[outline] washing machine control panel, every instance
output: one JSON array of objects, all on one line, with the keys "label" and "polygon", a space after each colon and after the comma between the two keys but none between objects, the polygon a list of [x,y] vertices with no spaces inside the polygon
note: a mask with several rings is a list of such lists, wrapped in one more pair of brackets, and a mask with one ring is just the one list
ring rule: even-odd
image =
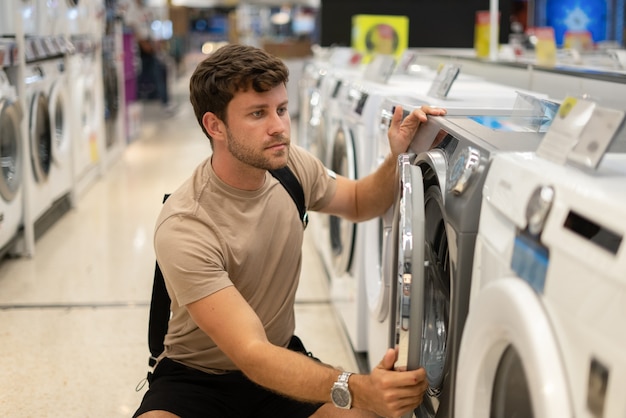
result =
[{"label": "washing machine control panel", "polygon": [[461,151],[451,167],[448,184],[449,191],[456,195],[461,195],[470,183],[474,174],[478,169],[480,165],[481,155],[480,151],[472,147],[468,147]]}]

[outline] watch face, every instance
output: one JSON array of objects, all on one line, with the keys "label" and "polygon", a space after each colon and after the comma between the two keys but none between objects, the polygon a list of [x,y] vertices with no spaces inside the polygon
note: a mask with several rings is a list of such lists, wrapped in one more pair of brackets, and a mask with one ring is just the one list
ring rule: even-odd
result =
[{"label": "watch face", "polygon": [[334,387],[331,393],[332,401],[337,407],[344,408],[349,406],[351,401],[351,397],[349,392],[347,388],[338,387]]}]

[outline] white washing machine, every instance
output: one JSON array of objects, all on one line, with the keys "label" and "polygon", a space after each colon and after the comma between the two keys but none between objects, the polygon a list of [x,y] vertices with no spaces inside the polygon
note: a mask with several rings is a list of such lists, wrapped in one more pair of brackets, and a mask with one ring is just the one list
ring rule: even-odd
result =
[{"label": "white washing machine", "polygon": [[[320,112],[316,114],[319,119],[314,119],[308,131],[311,135],[310,140],[310,151],[321,160],[325,166],[331,169],[332,143],[337,133],[344,124],[343,106],[347,103],[347,95],[349,88],[349,80],[361,77],[361,69],[356,65],[345,64],[335,68],[327,67],[321,81],[319,105]],[[314,242],[330,281],[331,281],[335,271],[335,263],[331,248],[328,244],[330,240],[331,216],[320,212],[311,212],[311,218],[312,232],[314,236]],[[348,50],[342,48],[331,56],[330,64],[348,55]],[[335,223],[335,227],[341,228],[340,224]]]},{"label": "white washing machine", "polygon": [[[371,344],[399,345],[400,366],[406,365],[410,369],[425,367],[430,385],[423,403],[415,412],[417,417],[445,417],[452,416],[457,355],[469,299],[474,245],[480,209],[482,186],[492,155],[520,150],[535,151],[543,136],[540,127],[548,125],[550,120],[544,117],[521,119],[499,116],[507,130],[516,127],[514,132],[503,132],[484,125],[479,117],[448,116],[433,117],[421,127],[411,145],[409,154],[403,155],[400,167],[401,188],[391,226],[383,225],[383,236],[388,238],[381,253],[388,257],[381,260],[382,271],[392,271],[389,277],[372,276],[367,278],[368,286],[377,287],[371,293],[391,300],[391,319],[388,314],[384,322],[395,328],[392,341],[387,340],[388,331]],[[381,312],[371,312],[375,327],[381,320]],[[385,294],[384,289],[390,290],[391,295]],[[384,303],[373,303],[376,308]],[[381,272],[380,266],[373,271]]]},{"label": "white washing machine", "polygon": [[74,181],[73,174],[73,154],[70,121],[70,101],[65,56],[41,62],[41,66],[46,76],[48,88],[47,93],[49,108],[51,143],[51,158],[49,174],[49,180],[51,191],[51,197],[53,204],[67,199],[71,202],[73,198]]},{"label": "white washing machine", "polygon": [[[338,174],[353,179],[361,178],[371,174],[374,168],[376,133],[374,128],[382,102],[391,94],[399,94],[414,86],[408,77],[404,83],[392,85],[384,82],[376,82],[365,79],[369,75],[365,74],[360,77],[337,79],[338,88],[334,103],[333,112],[341,117],[332,118],[330,136],[327,143],[329,147],[328,167]],[[355,351],[364,353],[368,351],[368,313],[364,278],[371,264],[365,259],[369,244],[366,235],[366,231],[379,223],[377,219],[364,222],[354,223],[331,215],[328,219],[328,233],[322,236],[319,244],[325,247],[321,250],[330,278],[330,289],[331,299],[341,319]],[[376,71],[380,70],[384,73],[392,68],[389,62],[374,60],[365,70],[366,74],[374,65]],[[375,365],[382,359],[381,355],[371,360]],[[382,73],[381,80],[389,77]],[[376,78],[378,74],[372,74],[371,78]]]},{"label": "white washing machine", "polygon": [[104,127],[104,116],[102,90],[102,71],[98,66],[96,57],[100,53],[96,41],[90,36],[72,37],[76,52],[67,57],[68,69],[68,75],[71,80],[70,87],[71,116],[72,134],[71,142],[73,146],[73,174],[77,194],[81,195],[101,174],[102,153],[105,147],[103,131]]},{"label": "white washing machine", "polygon": [[27,63],[24,70],[26,109],[25,116],[27,120],[27,134],[24,139],[27,152],[29,156],[30,166],[25,171],[25,179],[28,183],[26,200],[27,214],[29,224],[36,224],[52,206],[52,191],[50,179],[50,174],[52,166],[53,140],[49,101],[50,81],[47,77],[42,61],[33,63]]},{"label": "white washing machine", "polygon": [[37,35],[37,7],[36,0],[6,0],[1,2],[0,7],[0,36],[15,36],[16,34],[33,35]]},{"label": "white washing machine", "polygon": [[0,188],[0,255],[3,256],[12,250],[23,222],[23,155],[24,150],[21,126],[23,115],[21,104],[17,97],[15,88],[10,82],[3,66],[0,70],[0,161],[1,165]]},{"label": "white washing machine", "polygon": [[519,415],[527,417],[568,416],[583,417],[617,417],[626,415],[626,399],[622,394],[626,382],[626,358],[623,353],[626,337],[622,323],[626,310],[623,300],[626,296],[626,255],[624,211],[626,207],[626,160],[623,155],[607,154],[596,172],[584,172],[576,168],[555,164],[531,154],[522,153],[495,156],[484,187],[483,204],[476,246],[470,307],[459,355],[457,385],[468,389],[456,392],[456,411],[458,416],[486,417]]}]

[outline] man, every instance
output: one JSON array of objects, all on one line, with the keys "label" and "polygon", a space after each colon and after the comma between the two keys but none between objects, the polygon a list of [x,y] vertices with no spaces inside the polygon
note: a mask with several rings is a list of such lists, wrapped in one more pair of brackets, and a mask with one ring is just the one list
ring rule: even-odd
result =
[{"label": "man", "polygon": [[348,374],[308,357],[294,333],[294,300],[300,272],[303,227],[293,203],[286,190],[267,172],[288,165],[301,183],[308,208],[360,221],[379,216],[391,206],[396,182],[396,157],[407,149],[420,122],[426,121],[426,114],[443,115],[446,110],[425,108],[413,112],[402,121],[402,109],[396,109],[389,132],[392,153],[375,173],[355,182],[329,172],[315,157],[290,143],[290,123],[286,85],[289,71],[280,60],[256,48],[230,44],[218,50],[199,64],[190,81],[191,101],[199,123],[210,141],[214,152],[166,202],[157,221],[154,243],[157,257],[172,301],[172,316],[165,341],[166,349],[160,360],[142,404],[135,416],[147,417],[373,417],[377,415],[395,418],[416,408],[426,388],[425,371],[394,371],[396,352],[391,348],[370,375]]}]

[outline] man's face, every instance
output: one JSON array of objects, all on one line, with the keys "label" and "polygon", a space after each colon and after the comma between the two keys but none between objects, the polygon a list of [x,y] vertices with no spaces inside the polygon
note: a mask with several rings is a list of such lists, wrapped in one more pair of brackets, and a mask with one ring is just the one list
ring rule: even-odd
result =
[{"label": "man's face", "polygon": [[287,91],[285,86],[281,84],[268,92],[258,93],[252,90],[244,92],[238,92],[228,105],[226,128],[228,137],[227,142],[228,151],[239,161],[252,167],[269,170],[285,166],[287,162],[290,140],[290,118],[287,109]]}]

